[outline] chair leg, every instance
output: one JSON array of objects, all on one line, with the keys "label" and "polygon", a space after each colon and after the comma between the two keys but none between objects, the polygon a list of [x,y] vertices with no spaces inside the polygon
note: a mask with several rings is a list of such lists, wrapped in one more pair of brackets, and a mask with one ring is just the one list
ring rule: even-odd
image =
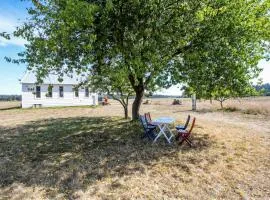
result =
[{"label": "chair leg", "polygon": [[149,133],[143,133],[145,134],[141,136],[141,139],[148,138],[150,140],[152,140],[151,135],[150,137]]},{"label": "chair leg", "polygon": [[182,145],[185,140],[189,146],[192,147],[193,145],[191,141],[190,142],[189,138],[185,137],[182,137],[182,139],[179,143],[179,145]]},{"label": "chair leg", "polygon": [[141,139],[143,139],[148,136],[144,133],[141,137]]},{"label": "chair leg", "polygon": [[176,142],[177,141],[180,139],[180,135],[178,134],[175,138]]},{"label": "chair leg", "polygon": [[178,144],[181,146],[183,144],[184,140],[183,138]]},{"label": "chair leg", "polygon": [[189,145],[191,148],[193,146],[192,142],[187,138],[185,140]]},{"label": "chair leg", "polygon": [[190,139],[189,138],[185,138],[191,143],[192,143]]}]

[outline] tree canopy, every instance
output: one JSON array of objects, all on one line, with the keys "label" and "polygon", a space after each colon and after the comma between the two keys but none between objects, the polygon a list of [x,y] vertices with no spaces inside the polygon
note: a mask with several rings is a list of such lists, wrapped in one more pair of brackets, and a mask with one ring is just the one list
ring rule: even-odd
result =
[{"label": "tree canopy", "polygon": [[23,26],[19,27],[15,32],[15,36],[22,37],[29,41],[24,52],[18,54],[23,57],[15,62],[26,62],[29,68],[36,71],[37,75],[41,78],[51,71],[56,71],[61,75],[74,71],[78,73],[91,71],[94,67],[99,74],[107,76],[108,68],[110,74],[116,65],[120,69],[113,72],[127,82],[134,91],[135,97],[132,108],[132,117],[137,118],[145,89],[151,91],[157,86],[165,88],[177,83],[184,82],[195,88],[212,91],[217,84],[233,90],[249,83],[251,79],[257,76],[260,70],[257,66],[258,61],[268,55],[270,30],[269,14],[270,0],[203,0],[199,1],[189,0],[59,0],[32,0],[34,6],[28,10],[30,16]]}]

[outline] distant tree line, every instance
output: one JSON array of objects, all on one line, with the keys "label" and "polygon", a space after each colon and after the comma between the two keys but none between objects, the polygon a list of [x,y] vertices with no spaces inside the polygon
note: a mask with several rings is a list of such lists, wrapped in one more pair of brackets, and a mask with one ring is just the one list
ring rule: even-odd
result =
[{"label": "distant tree line", "polygon": [[265,83],[267,84],[258,85],[254,86],[256,90],[261,92],[262,94],[262,95],[266,96],[270,96],[270,83]]},{"label": "distant tree line", "polygon": [[21,99],[21,95],[0,95],[0,101],[20,101]]}]

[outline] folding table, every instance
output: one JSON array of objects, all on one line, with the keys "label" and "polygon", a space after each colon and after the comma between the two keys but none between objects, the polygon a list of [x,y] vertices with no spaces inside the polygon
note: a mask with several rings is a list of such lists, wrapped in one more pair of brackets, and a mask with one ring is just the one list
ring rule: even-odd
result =
[{"label": "folding table", "polygon": [[[174,123],[175,121],[175,119],[171,117],[162,117],[158,118],[152,121],[151,124],[156,125],[159,129],[160,130],[157,136],[156,137],[153,142],[156,142],[158,138],[162,136],[163,135],[169,144],[170,142],[171,144],[171,140],[173,136],[174,136],[169,127],[169,125]],[[166,133],[167,131],[167,135]]]}]

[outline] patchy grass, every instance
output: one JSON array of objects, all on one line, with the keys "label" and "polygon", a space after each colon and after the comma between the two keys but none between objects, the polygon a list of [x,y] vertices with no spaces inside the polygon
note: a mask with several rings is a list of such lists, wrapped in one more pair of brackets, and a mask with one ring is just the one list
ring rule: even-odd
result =
[{"label": "patchy grass", "polygon": [[[78,191],[84,191],[105,181],[109,186],[109,190],[116,189],[120,190],[127,189],[119,181],[124,181],[130,177],[143,175],[148,171],[148,167],[158,164],[160,172],[153,173],[161,173],[169,167],[169,162],[165,168],[160,165],[160,159],[166,159],[167,157],[174,160],[173,163],[181,168],[184,172],[189,170],[186,164],[182,164],[175,162],[178,158],[179,146],[171,145],[167,145],[164,140],[152,146],[148,141],[141,141],[140,137],[142,133],[141,129],[137,123],[133,123],[116,118],[109,117],[105,118],[88,118],[84,117],[82,118],[73,118],[46,120],[31,122],[25,125],[14,128],[2,128],[0,144],[1,160],[0,183],[1,187],[9,187],[16,183],[20,183],[27,187],[40,186],[45,189],[44,194],[54,198],[60,195],[67,198],[76,198]],[[194,140],[197,147],[192,150],[183,147],[183,151],[190,151],[199,152],[207,148],[211,143],[206,136],[201,137],[199,136]],[[12,189],[4,191],[4,196],[11,197],[7,194],[12,194]],[[107,195],[102,195],[102,189],[99,195],[104,198]]]},{"label": "patchy grass", "polygon": [[[172,116],[178,119],[177,123],[183,123],[188,113],[197,118],[197,120],[193,135],[194,148],[190,148],[186,145],[180,147],[176,144],[169,145],[162,139],[155,144],[140,139],[142,130],[139,124],[124,120],[120,117],[123,115],[121,106],[113,103],[109,106],[100,106],[96,108],[32,109],[5,110],[0,112],[0,199],[162,199],[270,199],[270,158],[269,154],[270,138],[270,125],[268,116],[250,115],[244,115],[240,112],[217,112],[213,110],[209,112],[190,112],[190,102],[183,100],[183,106],[171,106],[171,100],[164,100],[158,99],[159,105],[154,104],[142,106],[142,112],[150,111],[153,117],[166,116]],[[205,101],[198,104],[202,108],[209,109]]]}]

